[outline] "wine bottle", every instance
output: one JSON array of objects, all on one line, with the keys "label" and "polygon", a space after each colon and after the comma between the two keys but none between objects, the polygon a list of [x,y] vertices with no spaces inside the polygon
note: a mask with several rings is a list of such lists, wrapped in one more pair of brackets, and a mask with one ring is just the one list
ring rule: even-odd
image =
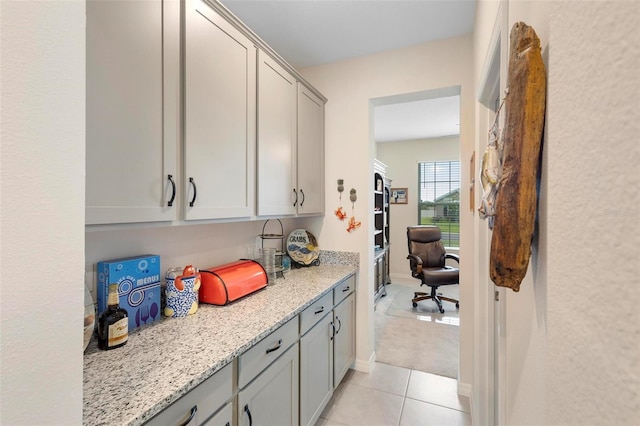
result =
[{"label": "wine bottle", "polygon": [[128,340],[128,315],[127,311],[119,306],[118,284],[110,284],[109,289],[107,302],[108,306],[106,310],[100,314],[98,321],[98,345],[101,350],[111,350],[123,346]]}]

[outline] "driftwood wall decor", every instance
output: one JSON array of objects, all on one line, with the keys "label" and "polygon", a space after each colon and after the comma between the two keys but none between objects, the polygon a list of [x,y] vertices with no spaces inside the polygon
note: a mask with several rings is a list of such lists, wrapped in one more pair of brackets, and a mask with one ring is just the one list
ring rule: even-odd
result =
[{"label": "driftwood wall decor", "polygon": [[512,28],[510,36],[510,46],[508,70],[508,93],[505,103],[504,147],[502,161],[502,173],[499,181],[495,207],[494,225],[491,243],[490,264],[490,277],[496,285],[510,288],[517,292],[526,273],[531,253],[531,248],[537,204],[536,182],[538,178],[539,161],[544,123],[546,98],[546,73],[541,53],[540,41],[532,27],[518,21]]}]

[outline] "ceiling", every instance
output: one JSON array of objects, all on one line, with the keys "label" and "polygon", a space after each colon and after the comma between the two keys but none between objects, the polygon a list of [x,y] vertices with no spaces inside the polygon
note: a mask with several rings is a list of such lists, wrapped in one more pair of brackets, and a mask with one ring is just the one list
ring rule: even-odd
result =
[{"label": "ceiling", "polygon": [[[475,16],[476,0],[227,0],[219,0],[224,5],[295,68],[299,69],[357,57],[442,39],[464,35],[472,32]],[[444,98],[427,99],[375,107],[375,141],[385,141],[419,139],[459,134],[459,95]]]}]

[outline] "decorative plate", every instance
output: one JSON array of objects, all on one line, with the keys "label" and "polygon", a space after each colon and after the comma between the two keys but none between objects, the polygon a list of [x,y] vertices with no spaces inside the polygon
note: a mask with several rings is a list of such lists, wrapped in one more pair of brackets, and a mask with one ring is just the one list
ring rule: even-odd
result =
[{"label": "decorative plate", "polygon": [[297,263],[304,265],[319,265],[319,250],[315,236],[305,229],[296,229],[289,234],[286,244],[287,246],[287,252],[291,259]]}]

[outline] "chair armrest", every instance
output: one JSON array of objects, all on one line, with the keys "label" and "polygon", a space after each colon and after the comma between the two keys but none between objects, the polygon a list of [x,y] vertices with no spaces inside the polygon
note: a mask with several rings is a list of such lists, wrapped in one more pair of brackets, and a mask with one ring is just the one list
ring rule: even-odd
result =
[{"label": "chair armrest", "polygon": [[459,255],[450,253],[446,253],[445,255],[445,259],[449,258],[455,260],[459,265]]},{"label": "chair armrest", "polygon": [[407,257],[408,261],[409,259],[411,263],[416,265],[416,270],[414,271],[414,275],[417,274],[419,275],[422,274],[422,259],[416,255],[410,254]]}]

